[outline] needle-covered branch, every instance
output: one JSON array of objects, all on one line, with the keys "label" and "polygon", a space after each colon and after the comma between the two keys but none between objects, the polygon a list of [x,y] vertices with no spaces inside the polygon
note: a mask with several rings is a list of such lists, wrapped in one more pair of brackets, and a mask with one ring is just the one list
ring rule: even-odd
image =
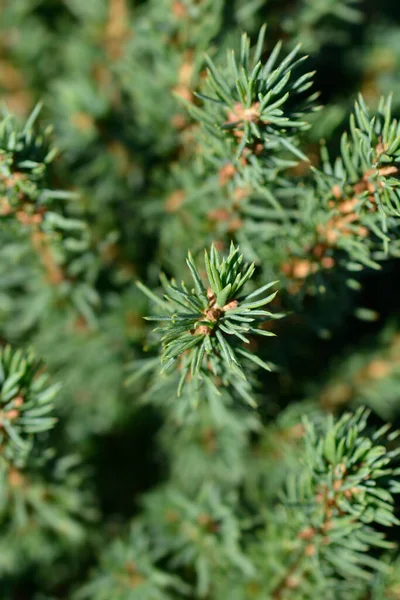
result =
[{"label": "needle-covered branch", "polygon": [[207,283],[204,283],[199,271],[189,252],[187,262],[194,284],[194,288],[188,288],[185,283],[178,284],[173,280],[169,282],[162,276],[162,282],[166,293],[163,301],[139,283],[138,285],[165,314],[147,317],[148,320],[162,322],[155,331],[161,333],[162,352],[161,359],[165,371],[179,367],[182,373],[178,391],[179,395],[187,378],[202,378],[220,374],[220,368],[245,378],[241,363],[243,358],[269,371],[270,366],[242,345],[250,345],[250,335],[272,336],[276,334],[259,326],[262,322],[283,316],[262,309],[275,298],[277,292],[264,295],[276,282],[267,283],[249,294],[244,294],[244,286],[251,278],[255,269],[254,264],[249,265],[243,264],[243,256],[239,252],[239,248],[232,245],[228,257],[222,259],[215,247],[211,247],[210,254],[206,250],[204,260]]},{"label": "needle-covered branch", "polygon": [[277,510],[276,518],[287,526],[286,536],[292,530],[293,559],[289,561],[286,575],[276,577],[277,582],[272,593],[272,598],[286,598],[292,581],[297,581],[293,598],[301,597],[305,590],[312,590],[311,582],[327,589],[341,580],[361,584],[369,579],[384,566],[378,557],[374,558],[370,553],[373,547],[378,553],[393,547],[392,543],[386,539],[385,530],[398,525],[393,494],[398,492],[396,460],[400,450],[395,442],[399,432],[391,431],[388,424],[375,431],[367,431],[367,411],[361,409],[355,414],[346,413],[338,422],[328,417],[317,426],[305,421],[305,452],[302,466],[299,472],[288,478],[285,494],[282,499],[284,508]]},{"label": "needle-covered branch", "polygon": [[27,455],[32,446],[34,436],[53,427],[57,420],[52,416],[54,405],[54,399],[59,389],[59,384],[48,385],[48,378],[41,365],[32,352],[15,351],[9,346],[0,350],[0,441],[3,458],[8,462],[19,464]]},{"label": "needle-covered branch", "polygon": [[191,107],[192,115],[202,123],[207,133],[220,138],[230,140],[236,148],[236,156],[240,157],[245,147],[258,143],[268,151],[288,150],[303,159],[305,158],[293,141],[295,135],[310,127],[304,117],[315,110],[315,100],[319,94],[309,92],[312,85],[313,72],[303,72],[301,68],[306,57],[299,56],[300,45],[281,59],[281,42],[276,45],[266,60],[263,59],[266,27],[261,28],[255,48],[250,49],[250,38],[244,33],[242,37],[240,51],[238,57],[232,50],[228,55],[227,65],[225,69],[218,68],[211,59],[207,57],[208,75],[206,92],[197,94],[204,104],[202,108]]},{"label": "needle-covered branch", "polygon": [[9,114],[0,121],[0,221],[4,232],[0,249],[1,260],[8,260],[13,250],[13,241],[18,239],[23,259],[20,269],[16,268],[16,277],[23,270],[22,285],[26,284],[28,268],[32,279],[37,278],[36,264],[40,267],[57,300],[67,300],[92,326],[95,322],[94,309],[99,305],[99,298],[93,284],[100,267],[100,252],[94,251],[92,238],[86,223],[78,213],[72,214],[68,203],[77,197],[70,191],[54,189],[52,183],[54,179],[53,164],[57,152],[52,139],[52,128],[48,127],[41,131],[36,122],[41,108],[38,104],[22,128]]},{"label": "needle-covered branch", "polygon": [[341,140],[340,155],[332,165],[329,160],[327,152],[323,150],[323,172],[325,176],[325,186],[330,185],[330,207],[338,205],[342,213],[350,212],[350,204],[352,212],[367,220],[368,215],[372,221],[370,229],[374,229],[375,213],[379,214],[383,231],[390,229],[390,216],[400,216],[400,182],[398,178],[400,158],[400,126],[397,119],[392,118],[392,96],[381,99],[376,113],[372,117],[361,95],[360,95],[350,118],[350,131],[343,134]]}]

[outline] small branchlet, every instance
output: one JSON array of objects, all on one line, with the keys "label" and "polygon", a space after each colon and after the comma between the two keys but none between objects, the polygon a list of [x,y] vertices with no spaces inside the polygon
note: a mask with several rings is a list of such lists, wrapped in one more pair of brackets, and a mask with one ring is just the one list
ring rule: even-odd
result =
[{"label": "small branchlet", "polygon": [[32,453],[21,469],[12,465],[0,470],[0,487],[1,491],[0,522],[2,533],[0,544],[2,554],[7,547],[10,564],[16,564],[16,572],[23,572],[25,563],[39,566],[44,553],[52,562],[65,556],[65,550],[73,551],[82,550],[82,544],[87,540],[89,526],[98,517],[93,495],[88,483],[88,473],[76,455],[69,455],[55,459],[53,452],[48,448],[37,454]]},{"label": "small branchlet", "polygon": [[316,109],[315,102],[318,94],[309,94],[314,72],[294,74],[307,57],[299,57],[300,46],[296,46],[285,58],[279,61],[281,42],[276,45],[265,63],[261,62],[264,46],[266,28],[264,25],[260,31],[256,47],[251,51],[249,38],[245,33],[242,37],[239,58],[233,52],[229,55],[227,69],[221,71],[208,57],[208,88],[205,94],[197,94],[205,103],[202,109],[191,107],[192,115],[203,124],[206,130],[214,136],[236,140],[237,156],[241,155],[245,147],[258,142],[267,148],[284,149],[288,150],[303,160],[307,160],[293,142],[294,135],[310,126],[303,117]]},{"label": "small branchlet", "polygon": [[233,568],[244,577],[253,573],[253,566],[245,555],[242,547],[241,522],[232,503],[228,504],[225,495],[214,485],[203,485],[196,495],[196,499],[168,486],[161,488],[154,493],[149,494],[145,500],[146,515],[145,519],[152,530],[156,546],[170,549],[166,557],[171,564],[183,569],[193,566],[195,584],[194,597],[203,598],[210,594],[215,579],[221,571],[226,571]]},{"label": "small branchlet", "polygon": [[322,150],[323,174],[316,173],[321,192],[326,196],[329,209],[337,209],[340,213],[354,215],[354,221],[366,226],[369,231],[376,232],[380,221],[382,232],[387,232],[390,228],[389,216],[400,216],[400,126],[397,120],[392,118],[391,107],[392,97],[382,98],[376,114],[372,118],[361,94],[350,118],[350,133],[345,132],[341,139],[341,154],[332,166],[326,148]]},{"label": "small branchlet", "polygon": [[49,386],[47,380],[47,375],[41,371],[42,365],[31,352],[24,353],[20,350],[14,351],[9,346],[0,350],[0,442],[1,452],[7,463],[21,462],[28,454],[32,446],[34,435],[52,428],[57,420],[51,416],[53,409],[53,401],[59,389],[57,384]]},{"label": "small branchlet", "polygon": [[[384,534],[374,526],[389,527],[399,524],[395,512],[393,493],[398,492],[393,477],[398,473],[393,464],[400,448],[386,449],[398,437],[398,432],[389,432],[390,426],[386,425],[371,434],[366,434],[368,411],[361,409],[354,414],[347,413],[336,422],[330,416],[322,424],[322,428],[305,421],[305,445],[306,457],[301,472],[288,479],[284,503],[286,507],[285,523],[292,521],[297,542],[296,572],[302,580],[302,574],[318,569],[326,576],[363,581],[382,566],[382,562],[373,559],[367,550],[391,547]],[[274,598],[280,597],[287,578],[284,578],[275,590]],[[318,555],[318,563],[314,562]]]},{"label": "small branchlet", "polygon": [[170,600],[186,597],[191,588],[178,577],[163,571],[157,564],[158,551],[152,547],[149,533],[143,523],[137,522],[130,527],[129,535],[124,538],[116,540],[101,554],[99,566],[88,583],[78,590],[74,600],[105,600],[117,594],[120,598],[130,598],[134,600],[144,600],[157,599]]},{"label": "small branchlet", "polygon": [[34,110],[24,126],[20,127],[10,115],[0,120],[0,222],[14,235],[21,235],[30,245],[44,272],[46,280],[64,299],[67,295],[71,302],[91,325],[95,322],[94,309],[100,302],[92,284],[100,265],[99,251],[94,252],[94,243],[85,221],[80,218],[71,217],[65,201],[73,199],[76,195],[69,191],[52,189],[50,167],[58,152],[52,143],[51,128],[47,128],[43,131],[36,131],[35,123],[41,108],[39,104]]},{"label": "small branchlet", "polygon": [[299,283],[293,288],[297,293],[306,279],[313,277],[321,282],[321,275],[341,268],[345,271],[357,272],[366,267],[380,270],[382,262],[390,256],[395,257],[399,255],[398,233],[400,221],[400,180],[399,176],[400,148],[400,127],[397,120],[391,118],[391,98],[381,100],[377,113],[372,119],[361,96],[350,119],[350,134],[346,133],[342,135],[340,155],[332,165],[326,147],[322,146],[322,169],[313,168],[314,181],[310,187],[305,186],[298,202],[296,220],[290,219],[283,229],[285,243],[279,242],[283,251],[280,269],[287,277]]},{"label": "small branchlet", "polygon": [[147,320],[163,322],[161,326],[155,330],[162,332],[162,361],[165,371],[178,366],[182,373],[178,391],[179,395],[187,378],[221,376],[221,368],[225,371],[231,371],[245,379],[245,375],[241,367],[240,358],[244,358],[270,371],[269,365],[253,354],[243,348],[243,344],[250,344],[249,335],[256,334],[266,336],[275,336],[271,331],[258,328],[260,321],[281,318],[282,314],[275,314],[261,309],[275,298],[277,291],[263,297],[263,293],[272,287],[276,282],[270,282],[246,296],[243,292],[243,288],[253,275],[255,269],[254,264],[242,265],[243,257],[239,252],[239,248],[232,244],[228,258],[222,259],[215,247],[211,247],[210,253],[205,252],[205,268],[209,285],[204,285],[199,272],[190,254],[186,260],[194,282],[194,288],[190,289],[183,283],[179,286],[173,279],[170,283],[163,276],[162,283],[166,291],[165,300],[161,300],[139,282],[137,286],[167,313],[161,316],[147,316]]},{"label": "small branchlet", "polygon": [[49,191],[45,189],[48,182],[48,168],[58,152],[51,144],[51,129],[47,128],[43,133],[38,134],[33,131],[33,126],[41,108],[39,104],[32,113],[23,128],[18,127],[13,118],[7,116],[0,121],[0,216],[5,217],[14,215],[24,224],[41,222],[50,196]]}]

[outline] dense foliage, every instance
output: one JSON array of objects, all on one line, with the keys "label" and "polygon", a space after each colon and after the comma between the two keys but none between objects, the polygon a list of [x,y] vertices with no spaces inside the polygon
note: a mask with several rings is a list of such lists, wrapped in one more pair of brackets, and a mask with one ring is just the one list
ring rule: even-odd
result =
[{"label": "dense foliage", "polygon": [[400,598],[399,460],[400,392],[399,266],[400,250],[400,9],[395,0],[85,0],[3,0],[0,4],[0,346],[0,597],[5,600],[376,600]]}]

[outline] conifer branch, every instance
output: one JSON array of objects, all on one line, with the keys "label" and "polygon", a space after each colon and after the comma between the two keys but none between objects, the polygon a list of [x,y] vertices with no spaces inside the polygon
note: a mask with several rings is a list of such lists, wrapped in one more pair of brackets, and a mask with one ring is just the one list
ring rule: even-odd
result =
[{"label": "conifer branch", "polygon": [[186,598],[191,588],[178,577],[167,573],[157,566],[158,551],[149,543],[149,532],[142,523],[136,522],[130,528],[129,534],[122,539],[114,540],[110,546],[102,554],[99,568],[93,574],[91,580],[74,595],[74,600],[108,600],[113,594],[124,600],[174,600],[178,598]]},{"label": "conifer branch", "polygon": [[361,408],[355,415],[346,414],[335,423],[332,419],[326,420],[322,437],[315,426],[306,422],[306,458],[301,472],[288,479],[284,500],[285,510],[281,516],[288,524],[292,522],[297,532],[296,552],[284,577],[280,579],[272,591],[272,598],[284,598],[290,589],[301,593],[303,585],[307,586],[307,579],[315,577],[315,582],[323,576],[327,577],[325,585],[329,590],[329,578],[365,581],[383,566],[379,559],[372,558],[368,551],[372,548],[383,549],[393,547],[378,528],[398,526],[398,520],[395,514],[393,493],[397,493],[395,460],[399,452],[398,447],[388,450],[385,446],[397,438],[398,432],[387,433],[390,427],[386,425],[371,435],[365,433],[368,413]]},{"label": "conifer branch", "polygon": [[13,350],[9,346],[0,350],[0,442],[3,458],[8,463],[20,464],[27,456],[32,446],[34,436],[53,427],[56,421],[52,414],[54,406],[53,401],[59,389],[59,385],[55,384],[49,386],[47,382],[48,376],[42,372],[42,366],[32,352],[25,353]]},{"label": "conifer branch", "polygon": [[[163,346],[161,359],[165,370],[176,368],[176,360],[180,359],[181,378],[177,393],[180,395],[187,378],[200,378],[220,375],[220,370],[227,372],[231,371],[245,379],[241,365],[240,356],[269,371],[269,365],[250,352],[245,350],[240,346],[250,343],[249,335],[273,336],[273,333],[258,327],[263,320],[282,317],[261,309],[275,298],[277,291],[263,297],[263,294],[277,282],[268,283],[247,295],[243,294],[243,289],[254,273],[254,265],[243,265],[243,256],[239,254],[239,248],[232,245],[228,257],[222,259],[215,247],[211,247],[210,254],[205,251],[205,269],[208,281],[205,285],[189,252],[187,263],[195,286],[190,290],[183,282],[179,287],[174,280],[170,282],[162,278],[163,286],[166,292],[165,301],[155,299],[167,314],[160,316],[145,317],[149,320],[162,322],[161,326],[155,330],[162,333],[161,341]],[[153,294],[139,283],[140,288],[153,300]]]},{"label": "conifer branch", "polygon": [[[211,58],[207,58],[208,74],[208,87],[205,93],[197,94],[204,104],[202,108],[190,107],[192,115],[202,123],[207,133],[222,139],[228,139],[236,149],[236,159],[242,155],[244,149],[258,143],[265,149],[276,152],[276,148],[288,150],[298,158],[307,160],[293,141],[295,134],[308,128],[309,124],[303,118],[314,110],[317,94],[308,94],[312,84],[312,72],[297,75],[297,71],[306,57],[299,57],[300,46],[295,48],[280,62],[281,44],[277,44],[266,61],[262,61],[266,29],[265,25],[260,31],[257,43],[254,50],[250,50],[250,39],[245,33],[242,37],[239,58],[232,52],[228,58],[228,64],[225,70],[218,69]],[[225,154],[228,150],[229,146],[225,146]]]},{"label": "conifer branch", "polygon": [[[94,309],[100,302],[93,285],[93,277],[98,271],[99,257],[93,252],[91,239],[87,225],[83,220],[70,216],[65,209],[66,201],[77,197],[73,192],[51,189],[51,176],[50,167],[57,153],[52,143],[52,128],[46,128],[43,133],[35,131],[34,126],[41,108],[38,104],[22,129],[11,116],[7,116],[0,121],[0,193],[1,197],[0,218],[6,231],[15,238],[17,235],[28,242],[44,273],[45,279],[59,298],[68,298],[78,312],[93,326],[95,322]],[[8,245],[4,244],[3,253],[7,255]]]}]

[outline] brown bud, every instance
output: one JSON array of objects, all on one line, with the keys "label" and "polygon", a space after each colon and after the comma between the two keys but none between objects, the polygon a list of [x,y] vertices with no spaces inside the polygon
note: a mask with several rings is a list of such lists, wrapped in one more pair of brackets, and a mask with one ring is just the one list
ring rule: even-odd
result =
[{"label": "brown bud", "polygon": [[219,209],[215,209],[208,212],[207,215],[208,219],[212,221],[220,222],[224,222],[228,220],[230,216],[230,212],[225,209],[221,208]]},{"label": "brown bud", "polygon": [[236,172],[236,168],[235,167],[232,163],[228,163],[219,169],[218,175],[219,177],[219,183],[221,186],[225,186],[234,176]]},{"label": "brown bud", "polygon": [[20,413],[17,409],[10,409],[12,410],[5,411],[3,414],[6,419],[10,421],[17,419],[19,417]]},{"label": "brown bud", "polygon": [[187,13],[186,8],[183,2],[179,0],[175,0],[172,5],[172,11],[175,16],[179,19],[185,17]]},{"label": "brown bud", "polygon": [[187,123],[186,119],[183,115],[178,113],[178,114],[173,115],[171,119],[171,123],[174,128],[179,130],[184,129]]},{"label": "brown bud", "polygon": [[316,553],[316,546],[313,544],[307,544],[304,550],[304,554],[309,557],[311,557],[315,555]]},{"label": "brown bud", "polygon": [[24,402],[24,398],[20,395],[16,397],[15,397],[13,401],[14,405],[14,406],[18,407],[22,406]]},{"label": "brown bud", "polygon": [[192,53],[190,52],[186,54],[186,58],[179,68],[178,76],[178,80],[180,85],[188,87],[190,86],[193,73],[193,62]]},{"label": "brown bud", "polygon": [[340,200],[342,196],[342,192],[340,186],[338,185],[334,185],[332,188],[331,192],[334,197],[338,200]]},{"label": "brown bud", "polygon": [[233,193],[235,203],[239,203],[242,200],[248,197],[251,193],[251,189],[248,187],[239,187],[235,189],[234,194]]},{"label": "brown bud", "polygon": [[232,300],[222,308],[223,311],[227,311],[235,309],[238,305],[238,301],[236,300]]},{"label": "brown bud", "polygon": [[330,256],[326,256],[321,259],[321,265],[323,268],[328,269],[333,268],[335,264],[335,260],[331,257]]},{"label": "brown bud", "polygon": [[305,259],[301,260],[293,261],[293,267],[292,269],[293,277],[299,279],[304,279],[313,271],[313,267],[310,261]]},{"label": "brown bud", "polygon": [[206,325],[200,325],[200,326],[196,328],[193,332],[194,335],[210,335],[211,331],[211,329]]},{"label": "brown bud", "polygon": [[287,577],[285,581],[285,587],[289,589],[297,589],[301,586],[302,580],[299,575],[292,575],[288,577]]},{"label": "brown bud", "polygon": [[30,217],[25,211],[21,210],[20,210],[16,212],[16,217],[19,222],[23,225],[27,226],[30,225],[31,221]]},{"label": "brown bud", "polygon": [[387,176],[390,175],[395,174],[398,172],[398,168],[394,166],[385,166],[387,167],[383,167],[379,168],[379,174],[383,176]]},{"label": "brown bud", "polygon": [[319,243],[314,246],[313,251],[314,256],[319,259],[323,257],[325,252],[326,252],[326,245]]},{"label": "brown bud", "polygon": [[379,380],[384,378],[390,374],[392,370],[392,366],[390,362],[380,359],[376,359],[371,361],[363,371],[365,377],[369,378],[367,379]]},{"label": "brown bud", "polygon": [[344,214],[347,214],[353,212],[359,201],[358,198],[352,198],[352,199],[341,202],[338,207],[340,212]]},{"label": "brown bud", "polygon": [[216,322],[222,315],[222,309],[215,307],[214,308],[210,308],[206,310],[205,314],[207,318],[209,321]]},{"label": "brown bud", "polygon": [[334,481],[333,486],[334,491],[340,491],[342,487],[343,483],[343,482],[341,479],[339,480]]},{"label": "brown bud", "polygon": [[215,240],[214,243],[214,245],[217,251],[220,251],[218,252],[224,251],[225,246],[224,243],[220,240]]},{"label": "brown bud", "polygon": [[216,297],[214,293],[210,287],[207,290],[207,297],[209,301],[210,307],[214,305],[216,300]]},{"label": "brown bud", "polygon": [[8,476],[8,480],[10,485],[15,488],[18,487],[22,487],[23,483],[24,483],[24,479],[20,472],[17,470],[13,468],[12,467],[9,471]]},{"label": "brown bud", "polygon": [[382,154],[386,152],[388,148],[387,144],[384,144],[382,140],[382,138],[380,138],[380,140],[376,147],[376,157],[379,158]]},{"label": "brown bud", "polygon": [[231,221],[229,223],[228,230],[230,233],[234,233],[235,232],[242,228],[243,224],[243,221],[239,218],[238,217],[231,219]]},{"label": "brown bud", "polygon": [[184,85],[178,85],[173,88],[174,93],[180,97],[188,102],[192,102],[193,100],[193,94],[192,90],[188,87]]},{"label": "brown bud", "polygon": [[309,540],[313,538],[316,532],[314,528],[312,527],[305,527],[298,535],[299,538],[305,540]]},{"label": "brown bud", "polygon": [[366,237],[368,234],[368,230],[367,228],[363,226],[359,226],[357,229],[357,234],[362,237]]},{"label": "brown bud", "polygon": [[244,106],[239,102],[234,105],[233,110],[228,112],[228,122],[233,123],[240,121],[254,122],[258,120],[260,115],[259,110],[260,103],[258,102],[254,103],[250,108],[244,107]]},{"label": "brown bud", "polygon": [[165,208],[166,212],[172,213],[178,210],[182,204],[185,198],[185,194],[183,190],[176,190],[170,194],[166,200],[165,204]]},{"label": "brown bud", "polygon": [[0,215],[2,216],[6,216],[12,213],[12,209],[7,198],[6,197],[2,197],[0,200]]}]

